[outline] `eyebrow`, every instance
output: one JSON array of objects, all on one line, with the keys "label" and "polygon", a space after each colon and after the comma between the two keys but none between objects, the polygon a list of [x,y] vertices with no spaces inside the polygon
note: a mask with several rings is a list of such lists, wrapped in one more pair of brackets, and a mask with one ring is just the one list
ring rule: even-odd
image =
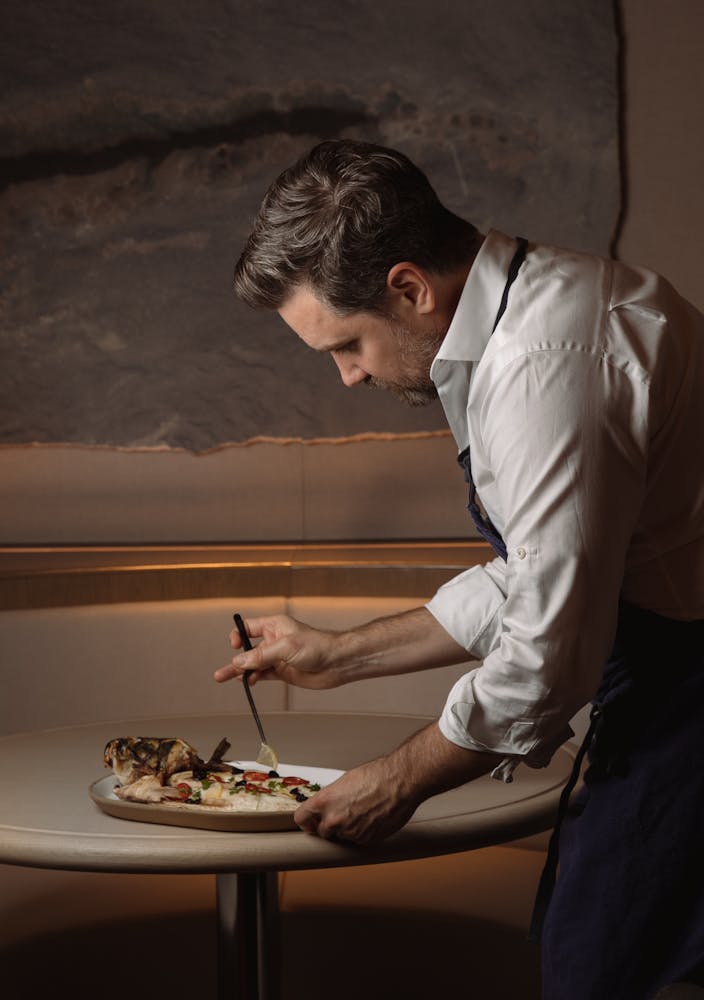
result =
[{"label": "eyebrow", "polygon": [[331,353],[334,351],[338,351],[344,348],[348,345],[354,344],[358,339],[356,336],[351,336],[343,340],[327,345],[316,348],[317,351],[323,353]]}]

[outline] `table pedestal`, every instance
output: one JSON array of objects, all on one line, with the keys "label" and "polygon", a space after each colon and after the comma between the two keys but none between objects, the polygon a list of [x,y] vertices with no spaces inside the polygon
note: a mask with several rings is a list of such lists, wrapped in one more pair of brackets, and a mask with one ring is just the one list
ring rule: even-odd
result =
[{"label": "table pedestal", "polygon": [[216,875],[217,912],[218,916],[218,1000],[278,1000],[280,991],[280,931],[278,907],[278,872],[256,872],[252,873],[225,873]]}]

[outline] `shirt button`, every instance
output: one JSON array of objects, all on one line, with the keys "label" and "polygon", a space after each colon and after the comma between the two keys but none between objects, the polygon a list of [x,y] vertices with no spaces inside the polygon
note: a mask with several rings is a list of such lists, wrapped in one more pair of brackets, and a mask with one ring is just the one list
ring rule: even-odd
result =
[{"label": "shirt button", "polygon": [[516,549],[516,553],[517,558],[522,559],[526,558],[527,552],[525,548],[521,546]]}]

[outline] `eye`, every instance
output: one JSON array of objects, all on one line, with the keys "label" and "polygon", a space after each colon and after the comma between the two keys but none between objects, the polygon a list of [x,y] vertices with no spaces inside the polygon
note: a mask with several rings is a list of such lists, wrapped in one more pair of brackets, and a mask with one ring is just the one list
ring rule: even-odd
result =
[{"label": "eye", "polygon": [[333,349],[331,353],[335,354],[353,353],[357,351],[359,345],[356,339],[347,342]]}]

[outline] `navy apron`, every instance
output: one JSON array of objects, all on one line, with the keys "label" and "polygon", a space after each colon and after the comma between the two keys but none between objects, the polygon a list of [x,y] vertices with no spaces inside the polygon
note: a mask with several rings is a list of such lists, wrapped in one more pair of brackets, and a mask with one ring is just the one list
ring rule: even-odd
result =
[{"label": "navy apron", "polygon": [[[542,942],[542,1000],[651,1000],[660,988],[674,982],[704,983],[704,621],[676,621],[621,602],[614,645],[593,703],[590,724],[562,797],[535,903],[529,939]],[[499,532],[478,505],[468,447],[457,457],[469,486],[468,510],[479,533],[505,561],[508,553]],[[492,334],[505,310],[510,288],[526,255],[526,241],[519,238]],[[581,789],[572,796],[586,754],[589,762]]]}]

